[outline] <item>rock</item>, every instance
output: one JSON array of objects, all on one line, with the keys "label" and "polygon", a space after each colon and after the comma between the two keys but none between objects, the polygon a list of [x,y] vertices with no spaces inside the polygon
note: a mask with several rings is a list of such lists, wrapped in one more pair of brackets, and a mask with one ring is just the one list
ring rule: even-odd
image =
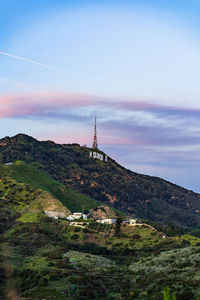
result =
[{"label": "rock", "polygon": [[117,218],[117,214],[110,208],[107,206],[102,205],[100,206],[95,207],[97,208],[92,209],[89,211],[88,218],[91,218],[96,220],[99,219],[115,219]]}]

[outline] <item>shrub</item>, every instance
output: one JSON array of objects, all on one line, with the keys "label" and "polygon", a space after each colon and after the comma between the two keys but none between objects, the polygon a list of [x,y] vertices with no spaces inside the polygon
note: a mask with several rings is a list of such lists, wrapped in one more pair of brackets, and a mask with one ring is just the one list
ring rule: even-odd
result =
[{"label": "shrub", "polygon": [[79,235],[77,234],[73,234],[71,237],[71,239],[75,240],[79,238]]},{"label": "shrub", "polygon": [[169,287],[167,286],[168,287],[164,287],[163,290],[163,300],[176,300],[176,296],[174,292],[172,295],[171,295]]},{"label": "shrub", "polygon": [[134,234],[132,237],[133,239],[138,240],[142,237],[138,234]]}]

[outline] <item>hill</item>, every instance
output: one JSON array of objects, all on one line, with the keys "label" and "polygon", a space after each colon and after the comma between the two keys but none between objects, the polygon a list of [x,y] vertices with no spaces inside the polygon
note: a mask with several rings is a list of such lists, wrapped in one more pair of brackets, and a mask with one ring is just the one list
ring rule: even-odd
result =
[{"label": "hill", "polygon": [[[7,176],[0,176],[0,209],[1,207],[0,213],[2,220],[1,228],[5,227],[6,223],[3,215],[9,213],[13,218],[17,217],[18,220],[29,221],[34,220],[35,216],[39,213],[43,213],[46,211],[51,211],[63,213],[67,216],[71,213],[58,199],[54,198],[51,194],[40,189],[34,187],[25,183],[19,183]],[[0,165],[0,171],[2,171],[2,167]]]},{"label": "hill", "polygon": [[[93,221],[81,223],[83,227],[71,226],[69,220],[56,220],[45,215],[44,210],[51,209],[70,213],[62,203],[48,192],[26,183],[17,181],[9,177],[11,173],[16,175],[18,166],[29,169],[29,165],[19,162],[13,166],[13,173],[9,167],[0,165],[0,294],[2,300],[15,299],[49,299],[54,300],[74,299],[79,300],[96,299],[128,299],[140,299],[158,300],[162,299],[162,287],[169,286],[171,290],[176,292],[177,300],[196,299],[199,291],[199,265],[200,261],[199,250],[200,239],[187,233],[182,236],[163,237],[163,233],[156,230],[150,226],[143,224],[132,226],[122,226],[120,232],[116,236],[114,225],[100,224]],[[31,167],[31,176],[42,173],[39,182],[47,174],[38,171]],[[32,178],[33,183],[38,180]],[[51,178],[47,182],[51,182]]]},{"label": "hill", "polygon": [[138,174],[124,168],[110,158],[107,163],[96,159],[89,159],[89,148],[83,147],[77,144],[68,145],[64,145],[57,144],[51,141],[41,142],[27,135],[20,134],[14,137],[7,137],[0,140],[0,155],[3,163],[13,162],[17,160],[22,160],[42,171],[48,173],[53,179],[69,188],[79,192],[100,202],[113,207],[130,215],[135,215],[140,218],[147,219],[163,223],[167,222],[171,222],[180,226],[193,227],[200,226],[200,195],[159,178]]},{"label": "hill", "polygon": [[[0,280],[2,292],[1,299],[10,299],[2,295],[10,292],[23,299],[53,299],[57,300],[72,299],[80,300],[87,299],[100,299],[104,300],[111,299],[140,299],[158,300],[162,299],[162,290],[163,286],[169,286],[171,290],[176,292],[177,300],[192,299],[198,295],[199,287],[199,246],[200,238],[193,246],[180,237],[167,238],[163,239],[162,234],[150,228],[142,227],[123,228],[121,236],[117,237],[108,231],[98,231],[98,228],[94,231],[89,228],[84,228],[69,226],[66,220],[55,220],[39,213],[37,218],[28,222],[12,220],[9,227],[0,238],[4,241],[0,246],[0,269],[1,275]],[[8,275],[7,269],[12,270]]]},{"label": "hill", "polygon": [[36,188],[41,189],[48,192],[52,195],[57,199],[61,201],[63,205],[73,212],[82,211],[80,212],[88,211],[93,208],[101,204],[101,203],[87,196],[73,190],[67,188],[62,184],[53,179],[52,177],[43,171],[40,171],[34,167],[22,161],[17,161],[7,167],[10,171],[8,175],[18,182],[22,182],[30,185]]}]

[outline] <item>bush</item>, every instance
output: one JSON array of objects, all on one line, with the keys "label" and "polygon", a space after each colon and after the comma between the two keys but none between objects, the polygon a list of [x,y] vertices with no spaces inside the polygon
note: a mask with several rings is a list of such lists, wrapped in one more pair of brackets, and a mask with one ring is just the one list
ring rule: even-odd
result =
[{"label": "bush", "polygon": [[79,238],[79,235],[77,234],[73,234],[71,237],[71,239],[75,240]]},{"label": "bush", "polygon": [[138,234],[134,234],[132,237],[133,239],[138,240],[142,237]]},{"label": "bush", "polygon": [[74,230],[74,232],[80,232],[81,230],[81,228],[80,227],[76,227]]}]

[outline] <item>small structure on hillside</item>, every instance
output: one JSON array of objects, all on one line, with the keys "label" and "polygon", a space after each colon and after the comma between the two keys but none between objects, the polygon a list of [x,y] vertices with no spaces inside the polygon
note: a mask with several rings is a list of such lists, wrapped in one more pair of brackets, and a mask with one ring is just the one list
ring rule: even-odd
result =
[{"label": "small structure on hillside", "polygon": [[137,222],[137,219],[127,219],[122,221],[122,225],[134,226]]},{"label": "small structure on hillside", "polygon": [[102,219],[100,220],[96,220],[96,222],[103,224],[115,224],[116,223],[116,219]]},{"label": "small structure on hillside", "polygon": [[75,220],[82,219],[87,220],[87,215],[79,212],[75,213],[74,213],[68,216],[67,219],[68,220],[72,221]]},{"label": "small structure on hillside", "polygon": [[66,218],[66,214],[62,212],[50,211],[44,211],[47,216],[52,218],[56,219],[63,218],[61,219]]}]

